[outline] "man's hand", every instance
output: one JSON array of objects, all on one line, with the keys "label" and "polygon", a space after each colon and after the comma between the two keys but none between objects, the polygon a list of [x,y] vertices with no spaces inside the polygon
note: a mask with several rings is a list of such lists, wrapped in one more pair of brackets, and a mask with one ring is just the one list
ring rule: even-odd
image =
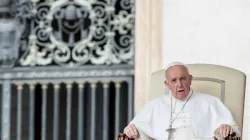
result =
[{"label": "man's hand", "polygon": [[233,133],[232,127],[231,126],[226,124],[222,124],[217,130],[222,137],[227,137],[228,135]]},{"label": "man's hand", "polygon": [[123,133],[125,134],[130,138],[138,139],[139,137],[139,133],[137,129],[134,124],[130,124],[126,127],[125,128]]}]

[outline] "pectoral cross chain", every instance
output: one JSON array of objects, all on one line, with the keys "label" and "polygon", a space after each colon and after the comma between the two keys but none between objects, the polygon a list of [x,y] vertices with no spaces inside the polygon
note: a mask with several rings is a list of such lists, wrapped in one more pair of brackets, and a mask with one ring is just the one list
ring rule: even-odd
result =
[{"label": "pectoral cross chain", "polygon": [[172,133],[177,129],[172,128],[172,126],[171,124],[167,130],[166,130],[168,133],[168,139],[166,140],[170,140]]},{"label": "pectoral cross chain", "polygon": [[[192,95],[192,92],[191,94],[188,98],[184,104],[181,109],[175,117],[173,120],[173,112],[174,112],[172,108],[172,98],[173,98],[171,94],[171,104],[170,119],[170,123],[169,127],[166,131],[168,132],[168,139],[166,140],[170,140],[171,138],[172,133],[177,130],[173,128],[172,129],[172,125],[173,123],[180,113],[184,108],[186,104],[189,100]],[[174,109],[175,111],[175,106]]]}]

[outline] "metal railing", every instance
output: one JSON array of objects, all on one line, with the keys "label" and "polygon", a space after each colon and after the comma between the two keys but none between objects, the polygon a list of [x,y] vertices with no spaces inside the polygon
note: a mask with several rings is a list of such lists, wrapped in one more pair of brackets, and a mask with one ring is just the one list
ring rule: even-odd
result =
[{"label": "metal railing", "polygon": [[55,78],[56,76],[49,78],[39,78],[39,74],[32,78],[22,76],[18,78],[13,75],[13,77],[6,78],[7,74],[5,74],[5,78],[1,81],[2,86],[1,101],[2,102],[1,115],[2,120],[1,124],[1,139],[4,140],[86,140],[106,140],[115,139],[116,134],[122,130],[132,118],[133,112],[133,76],[122,76],[122,74],[116,73],[121,76],[106,77],[102,75],[93,77],[89,76],[77,77],[73,75]]}]

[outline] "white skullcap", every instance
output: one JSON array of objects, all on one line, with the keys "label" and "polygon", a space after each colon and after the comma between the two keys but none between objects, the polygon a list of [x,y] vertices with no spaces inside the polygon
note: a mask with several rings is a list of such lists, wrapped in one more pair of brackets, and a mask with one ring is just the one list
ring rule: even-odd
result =
[{"label": "white skullcap", "polygon": [[165,71],[167,71],[170,67],[177,66],[182,66],[186,67],[185,64],[184,64],[180,62],[173,62],[171,63],[167,66]]}]

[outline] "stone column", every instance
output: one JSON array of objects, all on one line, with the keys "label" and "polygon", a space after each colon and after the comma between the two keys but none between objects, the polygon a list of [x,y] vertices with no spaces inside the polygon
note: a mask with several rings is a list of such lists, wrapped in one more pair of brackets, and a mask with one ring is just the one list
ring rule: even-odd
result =
[{"label": "stone column", "polygon": [[155,71],[160,69],[162,65],[162,36],[162,6],[163,0],[137,0],[136,3],[136,30],[135,65],[135,112],[138,112],[148,99],[149,86],[150,82],[150,77],[151,73]]}]

